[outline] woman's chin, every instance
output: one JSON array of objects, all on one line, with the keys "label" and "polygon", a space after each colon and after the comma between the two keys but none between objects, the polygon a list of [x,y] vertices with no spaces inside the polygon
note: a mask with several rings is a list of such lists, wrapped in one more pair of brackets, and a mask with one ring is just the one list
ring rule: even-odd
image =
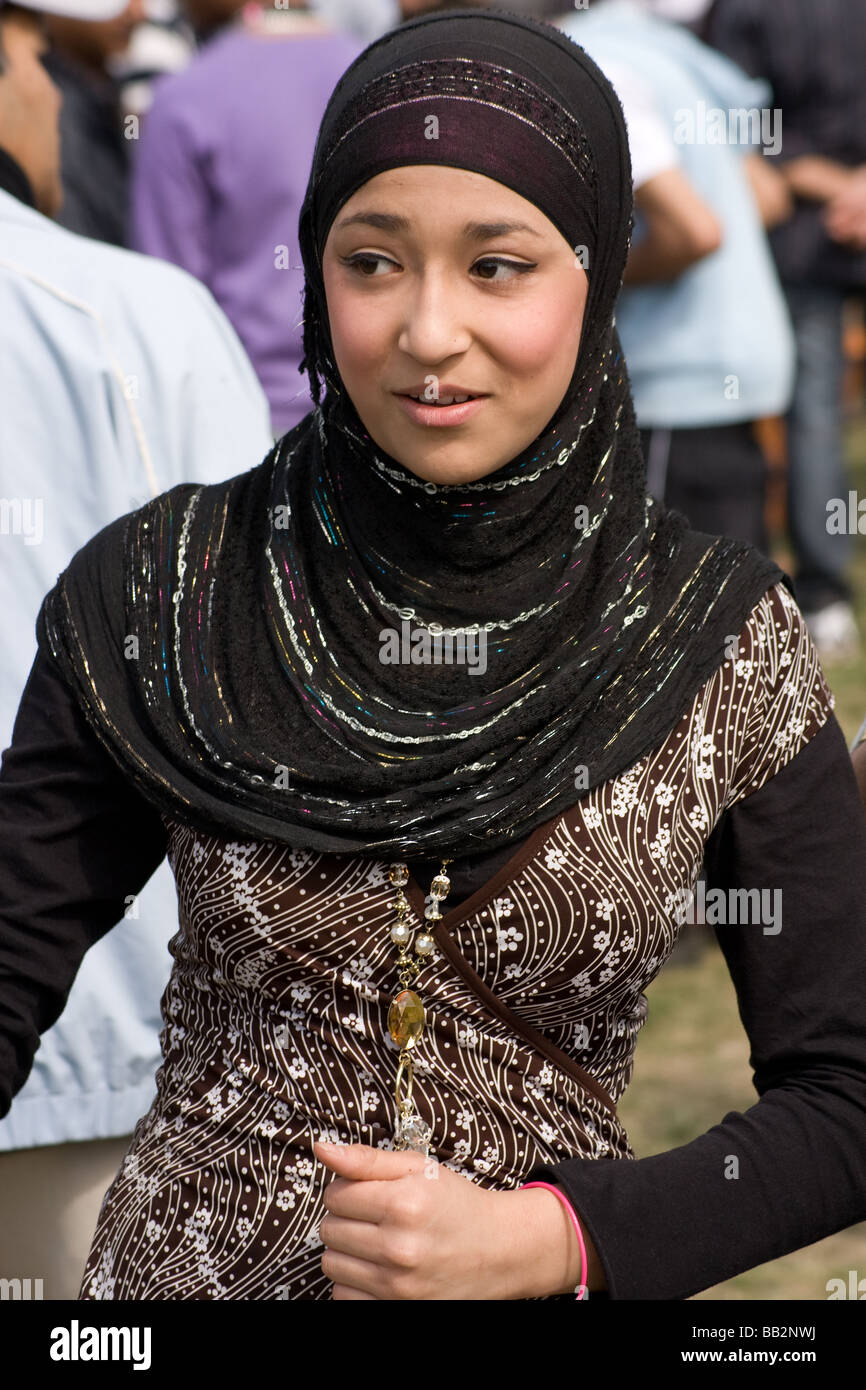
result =
[{"label": "woman's chin", "polygon": [[407,456],[398,460],[422,482],[429,482],[439,486],[459,486],[478,481],[495,472],[503,465],[499,462],[492,462],[488,465],[479,465],[477,458],[471,462],[450,464],[432,463],[428,466],[419,462],[417,455],[410,460]]},{"label": "woman's chin", "polygon": [[403,439],[392,439],[390,444],[379,445],[394,459],[420,480],[442,486],[462,485],[480,480],[496,471],[508,462],[508,458],[485,458],[476,443],[464,442],[460,446],[450,445],[428,450],[406,444]]}]

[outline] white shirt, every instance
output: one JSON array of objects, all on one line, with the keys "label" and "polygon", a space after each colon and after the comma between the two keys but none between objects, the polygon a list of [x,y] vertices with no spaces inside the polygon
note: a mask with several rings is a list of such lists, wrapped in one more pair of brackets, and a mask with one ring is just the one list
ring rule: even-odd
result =
[{"label": "white shirt", "polygon": [[[259,464],[272,443],[267,402],[234,329],[206,289],[188,273],[160,261],[70,233],[0,188],[0,560],[0,747],[9,746],[16,709],[36,652],[35,621],[42,599],[78,549],[102,527],[181,481],[217,482]],[[60,1020],[44,1035],[29,1078],[0,1127],[0,1150],[125,1134],[150,1104],[159,1060],[159,999],[172,965],[165,944],[178,928],[176,892],[169,865],[164,863],[137,898],[138,917],[120,923],[88,953]]]}]

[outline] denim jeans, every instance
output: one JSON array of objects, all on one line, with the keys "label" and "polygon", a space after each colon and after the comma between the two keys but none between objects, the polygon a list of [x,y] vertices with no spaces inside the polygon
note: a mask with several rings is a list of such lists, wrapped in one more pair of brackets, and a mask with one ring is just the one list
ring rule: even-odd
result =
[{"label": "denim jeans", "polygon": [[837,600],[851,601],[851,589],[844,572],[851,555],[852,537],[848,534],[833,535],[827,529],[829,500],[843,498],[847,509],[849,479],[843,452],[841,391],[843,378],[842,315],[844,291],[831,286],[806,284],[784,286],[797,344],[797,373],[794,398],[788,417],[788,526],[797,565],[793,576],[799,607],[811,613]]}]

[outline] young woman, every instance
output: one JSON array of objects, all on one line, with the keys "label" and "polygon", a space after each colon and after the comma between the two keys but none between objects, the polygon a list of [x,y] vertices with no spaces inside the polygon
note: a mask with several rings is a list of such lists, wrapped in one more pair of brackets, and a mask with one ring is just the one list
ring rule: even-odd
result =
[{"label": "young woman", "polygon": [[[96,535],[60,577],[40,611],[39,648],[1,780],[4,837],[0,945],[3,1103],[24,1083],[40,1033],[59,1014],[80,960],[167,853],[180,900],[155,1097],[105,1198],[81,1286],[82,1299],[535,1299],[560,1297],[681,1298],[866,1217],[866,1002],[866,823],[833,701],[785,574],[746,544],[700,533],[650,499],[613,314],[632,224],[630,174],[622,111],[608,83],[580,49],[549,26],[490,10],[413,20],[365,50],[337,86],[322,124],[299,230],[306,277],[305,360],[318,406],[257,467],[221,485],[177,487]],[[673,948],[702,865],[724,908],[715,918],[750,1040],[759,1102],[673,1152],[638,1160],[614,1108],[629,1082],[647,986]]]}]

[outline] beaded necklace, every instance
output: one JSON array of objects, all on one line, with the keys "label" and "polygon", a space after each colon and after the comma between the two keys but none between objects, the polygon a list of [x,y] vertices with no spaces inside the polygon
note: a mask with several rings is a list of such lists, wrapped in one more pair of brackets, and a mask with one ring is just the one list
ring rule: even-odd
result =
[{"label": "beaded necklace", "polygon": [[[391,929],[391,938],[398,949],[398,977],[400,991],[391,1002],[388,1015],[388,1025],[391,1038],[400,1048],[395,1088],[396,1109],[395,1146],[398,1150],[413,1150],[428,1156],[432,1130],[419,1115],[413,1099],[413,1050],[423,1031],[426,1012],[420,997],[411,987],[419,972],[423,961],[434,949],[434,937],[425,928],[414,939],[415,956],[410,955],[411,929],[408,921],[410,906],[403,890],[408,881],[409,873],[406,863],[398,862],[389,866],[389,881],[397,892],[392,904],[397,914],[397,921]],[[433,899],[424,909],[425,920],[434,923],[442,919],[440,905],[449,893],[451,885],[445,870],[451,859],[442,859],[440,872],[432,879],[429,896]],[[406,1095],[400,1094],[405,1080]]]},{"label": "beaded necklace", "polygon": [[[414,940],[415,956],[410,955],[411,928],[407,920],[411,907],[403,890],[409,879],[408,867],[403,861],[389,865],[389,881],[396,890],[396,896],[392,903],[398,919],[391,929],[391,937],[398,949],[398,978],[401,988],[390,1004],[388,1022],[390,1037],[400,1048],[395,1088],[396,1112],[395,1149],[420,1152],[427,1158],[433,1129],[419,1116],[413,1098],[413,1050],[423,1031],[425,1020],[425,1010],[419,995],[410,987],[419,973],[423,959],[431,955],[435,939],[426,928],[418,933]],[[574,1291],[579,1301],[588,1297],[586,1246],[578,1218],[569,1200],[558,1187],[546,1182],[529,1182],[521,1187],[547,1187],[566,1208],[576,1231],[581,1257],[580,1281]],[[443,918],[439,906],[449,893],[451,885],[445,869],[452,860],[442,858],[439,873],[432,878],[429,897],[433,899],[424,909],[425,920],[435,923]],[[400,1093],[405,1078],[406,1095]]]}]

